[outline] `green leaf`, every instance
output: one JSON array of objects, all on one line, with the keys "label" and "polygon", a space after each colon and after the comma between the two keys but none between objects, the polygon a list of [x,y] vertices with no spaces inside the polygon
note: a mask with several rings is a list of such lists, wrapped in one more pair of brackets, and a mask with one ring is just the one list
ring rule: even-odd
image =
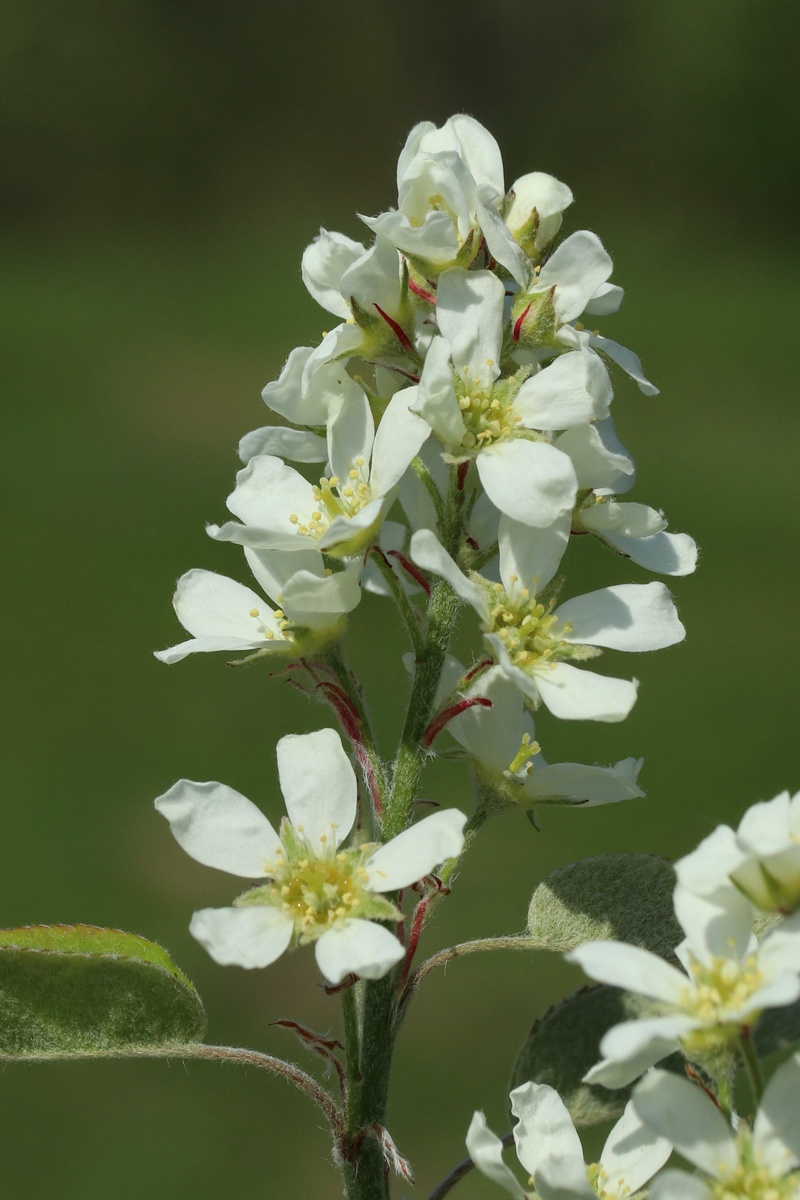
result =
[{"label": "green leaf", "polygon": [[82,925],[56,925],[0,930],[0,1060],[124,1055],[200,1041],[206,1029],[202,1004],[192,984],[160,946],[127,932]]},{"label": "green leaf", "polygon": [[672,897],[675,884],[674,868],[668,860],[647,854],[612,854],[585,859],[559,869],[546,878],[533,893],[528,914],[528,930],[533,941],[541,948],[566,952],[587,941],[616,939],[647,949],[666,958],[672,958],[676,947],[685,936],[674,914]]},{"label": "green leaf", "polygon": [[[581,989],[553,1007],[534,1023],[513,1067],[511,1088],[529,1081],[549,1085],[558,1091],[576,1126],[585,1126],[619,1117],[629,1099],[633,1085],[617,1090],[583,1082],[583,1076],[602,1058],[599,1046],[604,1033],[614,1025],[651,1014],[655,1006],[647,999],[607,985],[597,985]],[[659,1065],[682,1071],[682,1058],[676,1054]]]}]

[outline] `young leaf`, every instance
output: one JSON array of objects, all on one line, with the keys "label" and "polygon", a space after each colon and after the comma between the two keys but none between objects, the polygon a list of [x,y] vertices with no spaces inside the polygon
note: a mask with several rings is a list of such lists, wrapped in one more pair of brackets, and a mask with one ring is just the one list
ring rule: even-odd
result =
[{"label": "young leaf", "polygon": [[675,884],[674,868],[667,859],[645,854],[611,854],[585,859],[556,870],[538,886],[532,897],[528,914],[528,929],[531,937],[541,948],[566,952],[587,941],[617,939],[645,948],[666,958],[673,957],[675,948],[685,936],[674,915],[672,896]]},{"label": "young leaf", "polygon": [[131,933],[82,925],[56,925],[0,930],[0,1060],[121,1055],[200,1041],[205,1030],[205,1015],[196,990],[161,947]]},{"label": "young leaf", "polygon": [[[647,1015],[656,1007],[643,997],[604,984],[581,989],[554,1006],[535,1022],[514,1063],[511,1084],[512,1088],[529,1081],[549,1085],[559,1092],[576,1126],[585,1126],[620,1117],[634,1085],[619,1089],[612,1089],[583,1082],[583,1077],[601,1058],[599,1045],[603,1035],[613,1025]],[[678,1070],[682,1070],[682,1058],[675,1056]],[[675,1066],[670,1058],[662,1066]]]}]

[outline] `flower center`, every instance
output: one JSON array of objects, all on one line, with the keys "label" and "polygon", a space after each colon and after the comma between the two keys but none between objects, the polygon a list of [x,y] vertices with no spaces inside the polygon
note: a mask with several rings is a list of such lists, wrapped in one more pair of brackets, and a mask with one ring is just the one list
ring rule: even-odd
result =
[{"label": "flower center", "polygon": [[271,904],[292,917],[299,942],[314,941],[339,920],[357,915],[371,897],[365,888],[368,876],[362,864],[363,851],[340,851],[335,857],[325,858],[308,857],[291,864],[281,855],[276,865],[270,866],[273,881],[246,894],[245,903]]},{"label": "flower center", "polygon": [[733,1171],[727,1172],[719,1179],[709,1183],[713,1200],[789,1200],[797,1195],[797,1190],[800,1174],[796,1172],[778,1179],[765,1167],[756,1161],[749,1132],[744,1130],[739,1136],[740,1163]]},{"label": "flower center", "polygon": [[599,1200],[628,1200],[631,1196],[631,1189],[622,1177],[611,1180],[601,1162],[587,1166],[587,1175],[590,1184],[597,1194]]},{"label": "flower center", "polygon": [[730,1022],[731,1015],[739,1012],[750,996],[763,985],[763,976],[758,969],[756,955],[750,955],[740,963],[732,958],[714,957],[708,965],[693,960],[690,969],[694,987],[686,989],[685,1010],[699,1018],[706,1025],[723,1025]]},{"label": "flower center", "polygon": [[339,517],[351,518],[369,503],[372,498],[367,475],[365,459],[360,456],[354,460],[345,481],[335,475],[321,478],[318,486],[313,487],[313,495],[317,506],[303,522],[297,513],[291,513],[289,519],[299,534],[317,539],[324,535],[333,519]]},{"label": "flower center", "polygon": [[[558,637],[558,620],[553,611],[555,601],[541,602],[526,588],[519,589],[512,598],[499,583],[495,583],[493,587],[496,594],[494,606],[490,610],[491,625],[487,631],[500,638],[513,664],[523,669],[529,669],[538,662],[561,658],[572,648]],[[569,632],[569,626],[563,626],[563,632]]]},{"label": "flower center", "polygon": [[[522,382],[516,375],[492,384],[478,378],[469,379],[468,367],[464,367],[454,378],[457,400],[466,429],[460,445],[466,449],[481,449],[495,441],[513,436],[522,418],[513,412],[513,399]],[[491,368],[495,364],[487,359],[487,366]]]}]

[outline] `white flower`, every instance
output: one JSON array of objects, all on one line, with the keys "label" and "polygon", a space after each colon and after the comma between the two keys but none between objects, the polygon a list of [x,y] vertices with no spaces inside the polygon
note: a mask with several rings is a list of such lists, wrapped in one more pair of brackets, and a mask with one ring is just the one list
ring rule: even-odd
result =
[{"label": "white flower", "polygon": [[[548,764],[540,752],[531,715],[524,707],[521,694],[500,667],[492,667],[477,678],[459,698],[468,701],[477,697],[490,701],[491,707],[476,704],[451,718],[445,728],[476,761],[478,775],[492,784],[510,801],[528,807],[544,803],[557,803],[589,807],[644,796],[636,781],[643,760],[625,759],[610,768],[572,763]],[[450,690],[465,673],[461,664],[449,659],[437,703],[441,706]]]},{"label": "white flower", "polygon": [[628,1200],[659,1170],[671,1153],[671,1143],[664,1137],[653,1134],[629,1104],[607,1138],[598,1163],[590,1165],[585,1163],[579,1137],[564,1103],[553,1088],[531,1082],[518,1087],[510,1094],[512,1113],[517,1119],[514,1135],[519,1161],[530,1176],[536,1192],[525,1192],[502,1159],[502,1142],[489,1130],[482,1112],[475,1112],[466,1140],[468,1152],[479,1170],[517,1200],[567,1200]]},{"label": "white flower", "polygon": [[502,158],[494,137],[475,119],[465,115],[455,115],[439,130],[427,121],[412,129],[398,163],[398,209],[362,219],[372,230],[391,241],[428,278],[454,265],[469,266],[477,257],[485,244],[489,254],[522,285],[529,275],[528,261],[497,210],[504,193]]},{"label": "white flower", "polygon": [[537,268],[533,284],[517,293],[512,307],[513,337],[522,350],[521,361],[526,350],[542,355],[565,346],[574,349],[591,346],[608,356],[632,377],[645,395],[656,395],[659,391],[644,375],[638,355],[596,332],[588,332],[577,319],[583,314],[607,314],[616,311],[622,299],[623,290],[607,282],[613,268],[612,260],[595,234],[585,229],[572,234],[561,243],[541,268]]},{"label": "white flower", "polygon": [[694,1062],[713,1062],[716,1055],[756,1021],[763,1009],[790,1004],[800,997],[800,922],[786,922],[757,942],[752,932],[749,905],[742,905],[734,889],[726,907],[719,892],[711,903],[678,887],[675,894],[676,915],[687,936],[675,950],[683,971],[643,948],[614,941],[587,942],[565,956],[595,980],[642,994],[657,1002],[659,1014],[616,1025],[605,1034],[600,1045],[604,1059],[587,1074],[586,1080],[613,1088],[626,1085],[653,1064],[679,1048]]},{"label": "white flower", "polygon": [[563,211],[574,201],[571,190],[552,176],[542,172],[533,172],[516,179],[501,205],[501,212],[512,235],[530,258],[538,261],[546,247],[556,236],[561,226]]},{"label": "white flower", "polygon": [[403,945],[377,921],[399,921],[403,916],[385,895],[418,881],[439,864],[461,852],[466,816],[454,809],[436,812],[380,847],[365,845],[342,848],[356,818],[358,782],[336,731],[325,729],[312,734],[284,736],[277,744],[279,778],[288,813],[279,836],[265,816],[246,797],[222,784],[180,781],[154,803],[168,820],[177,841],[196,861],[241,877],[267,881],[242,894],[231,908],[198,910],[192,920],[190,930],[218,964],[265,968],[293,944],[314,943],[319,970],[335,985],[351,972],[371,980],[382,977],[404,956]]},{"label": "white flower", "polygon": [[485,490],[499,510],[526,524],[542,527],[574,507],[578,481],[572,461],[543,431],[561,431],[607,417],[613,394],[605,367],[591,349],[565,353],[544,369],[533,364],[510,377],[499,378],[504,335],[504,285],[493,273],[452,268],[440,277],[436,313],[441,336],[431,341],[412,408],[427,420],[442,442],[448,455],[455,461],[474,459]]},{"label": "white flower", "polygon": [[458,595],[473,606],[481,619],[485,641],[505,673],[536,707],[542,701],[554,715],[566,719],[622,720],[632,708],[636,695],[636,682],[602,676],[571,665],[600,653],[596,646],[635,652],[658,649],[678,642],[686,635],[664,584],[618,585],[577,597],[556,608],[554,600],[543,601],[537,597],[556,572],[569,535],[569,517],[547,530],[534,530],[503,518],[499,524],[500,582],[492,584],[478,576],[467,579],[429,530],[416,531],[411,540],[411,556],[418,566],[446,578]]},{"label": "white flower", "polygon": [[331,408],[327,433],[330,476],[322,477],[318,486],[311,485],[303,476],[274,456],[258,455],[238,474],[236,488],[227,500],[228,508],[244,522],[207,526],[207,531],[213,538],[258,548],[300,551],[314,545],[324,553],[338,557],[355,556],[376,540],[383,517],[392,503],[396,486],[429,434],[427,424],[408,409],[408,389],[396,394],[388,404],[376,432],[367,396],[358,388],[358,395],[335,401]]},{"label": "white flower", "polygon": [[724,1200],[747,1196],[761,1200],[791,1200],[800,1196],[800,1123],[797,1118],[800,1107],[800,1056],[796,1055],[777,1070],[767,1085],[751,1130],[745,1122],[740,1123],[736,1136],[715,1103],[698,1087],[670,1073],[655,1070],[648,1073],[635,1090],[632,1105],[651,1130],[670,1139],[677,1151],[703,1174],[699,1176],[673,1169],[657,1179],[650,1192],[650,1200]]},{"label": "white flower", "polygon": [[179,579],[173,600],[176,616],[193,638],[154,654],[160,661],[174,663],[192,653],[216,651],[259,651],[298,656],[342,633],[342,617],[358,605],[361,595],[357,571],[348,569],[333,573],[326,570],[321,554],[316,549],[295,553],[245,549],[245,556],[256,579],[266,593],[281,605],[275,610],[253,590],[227,577],[205,570],[190,570]]},{"label": "white flower", "polygon": [[700,895],[708,895],[731,882],[758,907],[768,911],[792,912],[800,906],[800,792],[792,796],[785,790],[770,801],[757,803],[747,810],[735,832],[727,826],[720,826],[691,853],[676,864],[679,883],[688,890]]},{"label": "white flower", "polygon": [[612,496],[600,495],[593,492],[578,506],[573,516],[573,531],[591,533],[621,554],[647,569],[675,576],[683,576],[696,570],[697,548],[693,539],[687,534],[673,534],[666,532],[667,523],[662,514],[647,506],[636,503],[620,503]]}]

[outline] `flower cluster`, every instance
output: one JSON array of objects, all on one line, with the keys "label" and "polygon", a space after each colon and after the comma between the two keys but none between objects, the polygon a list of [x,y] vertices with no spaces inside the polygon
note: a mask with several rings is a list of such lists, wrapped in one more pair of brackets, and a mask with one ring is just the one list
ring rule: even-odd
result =
[{"label": "flower cluster", "polygon": [[[195,652],[222,650],[299,659],[324,655],[367,590],[400,599],[412,624],[420,619],[415,597],[441,579],[479,615],[486,667],[496,668],[532,712],[542,704],[558,718],[620,721],[635,703],[638,683],[585,669],[605,649],[635,652],[666,648],[685,635],[664,583],[624,583],[558,602],[561,563],[573,535],[591,535],[627,559],[666,575],[684,575],[695,567],[696,547],[688,535],[669,533],[659,511],[615,498],[633,485],[634,463],[614,432],[609,361],[619,364],[647,395],[655,393],[634,353],[585,326],[585,317],[611,315],[622,301],[622,289],[609,282],[613,262],[593,232],[577,231],[556,245],[564,211],[573,200],[569,187],[541,171],[524,175],[507,188],[497,142],[475,119],[459,114],[438,128],[426,121],[412,129],[399,160],[397,208],[363,220],[374,236],[369,245],[323,229],[303,255],[302,275],[310,294],[339,321],[317,345],[292,350],[279,378],[265,387],[262,398],[280,423],[247,433],[239,447],[244,464],[227,504],[235,519],[207,527],[210,537],[240,545],[262,594],[234,580],[203,570],[191,570],[178,581],[174,609],[192,638],[157,654],[168,663]],[[481,688],[480,672],[472,672],[469,684]]]}]

